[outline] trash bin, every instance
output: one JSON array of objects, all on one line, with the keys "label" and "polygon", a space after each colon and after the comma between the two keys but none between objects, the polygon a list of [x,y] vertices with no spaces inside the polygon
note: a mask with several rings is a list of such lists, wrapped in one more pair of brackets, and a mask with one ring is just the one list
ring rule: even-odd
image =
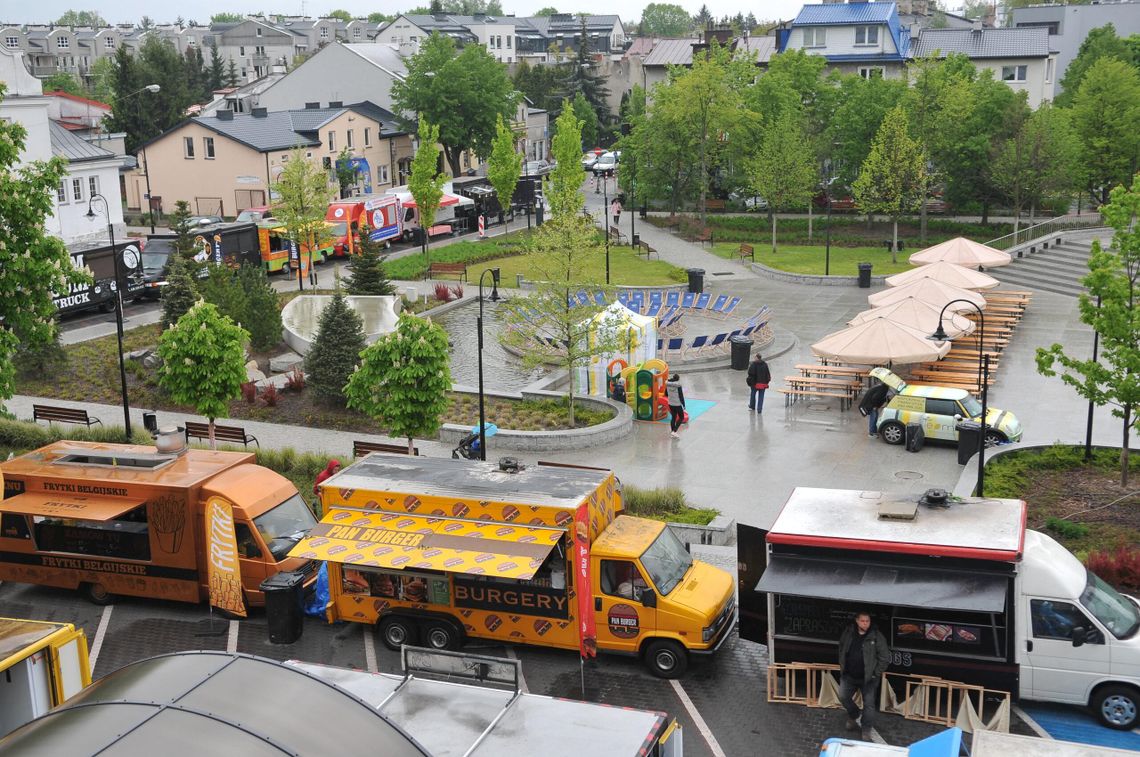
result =
[{"label": "trash bin", "polygon": [[631,247],[636,248],[639,246],[640,240],[640,234],[634,233],[631,237]]},{"label": "trash bin", "polygon": [[980,423],[973,421],[963,421],[956,424],[956,429],[958,433],[958,444],[957,448],[958,464],[966,465],[979,448],[979,440],[982,432]]},{"label": "trash bin", "polygon": [[536,218],[536,226],[541,226],[544,222],[544,205],[540,200],[535,208]]},{"label": "trash bin", "polygon": [[143,425],[146,430],[153,435],[157,434],[158,430],[157,416],[155,412],[147,411],[143,411]]},{"label": "trash bin", "polygon": [[304,579],[304,574],[300,572],[280,572],[268,578],[261,583],[260,588],[265,595],[265,608],[270,642],[276,644],[290,644],[298,640],[302,634]]},{"label": "trash bin", "polygon": [[889,253],[892,251],[893,243],[891,239],[886,239],[883,243],[887,252]]},{"label": "trash bin", "polygon": [[687,268],[688,280],[688,291],[691,293],[703,293],[703,278],[705,273],[705,269],[695,268]]},{"label": "trash bin", "polygon": [[730,338],[731,350],[731,368],[734,370],[746,370],[748,367],[751,349],[753,344],[752,340],[748,337],[737,335]]},{"label": "trash bin", "polygon": [[858,263],[858,288],[870,288],[871,285],[872,263]]}]

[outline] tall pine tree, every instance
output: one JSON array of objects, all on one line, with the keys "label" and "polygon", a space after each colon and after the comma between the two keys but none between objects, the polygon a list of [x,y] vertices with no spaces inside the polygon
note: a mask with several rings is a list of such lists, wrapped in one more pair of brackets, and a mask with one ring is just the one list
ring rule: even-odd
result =
[{"label": "tall pine tree", "polygon": [[225,74],[225,64],[218,51],[216,45],[211,45],[210,60],[208,71],[208,81],[211,92],[222,88],[224,84]]},{"label": "tall pine tree", "polygon": [[590,45],[585,16],[581,18],[579,43],[575,59],[566,65],[570,67],[565,80],[565,91],[579,93],[584,96],[594,110],[603,128],[608,127],[612,119],[608,99],[610,92],[606,85],[609,76],[599,73],[595,63]]},{"label": "tall pine tree", "polygon": [[172,255],[168,264],[166,280],[166,284],[161,290],[161,325],[164,330],[178,322],[179,318],[191,308],[198,298],[194,280],[191,274],[191,270],[186,261],[177,255]]},{"label": "tall pine tree", "polygon": [[391,295],[395,293],[395,289],[387,278],[383,267],[384,251],[382,244],[369,238],[365,233],[360,240],[360,253],[349,260],[348,267],[350,274],[345,284],[346,292],[351,295]]},{"label": "tall pine tree", "polygon": [[317,398],[332,403],[343,405],[346,400],[344,389],[360,361],[360,354],[366,347],[362,319],[347,303],[345,295],[338,287],[331,302],[321,311],[317,331],[311,348],[305,359],[305,370],[308,382]]}]

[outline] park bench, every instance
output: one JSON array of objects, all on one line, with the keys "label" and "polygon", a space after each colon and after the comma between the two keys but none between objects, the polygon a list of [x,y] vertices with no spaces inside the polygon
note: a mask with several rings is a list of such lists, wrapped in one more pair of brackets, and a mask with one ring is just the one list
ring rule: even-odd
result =
[{"label": "park bench", "polygon": [[705,202],[705,209],[709,212],[724,212],[726,207],[724,199],[708,198]]},{"label": "park bench", "polygon": [[638,253],[639,255],[644,254],[647,260],[651,259],[653,255],[657,255],[660,260],[660,256],[656,249],[651,246],[644,241],[640,241]]},{"label": "park bench", "polygon": [[801,399],[840,399],[841,408],[845,406],[850,400],[849,395],[845,393],[827,390],[811,389],[800,387],[791,387],[787,388],[777,388],[776,391],[785,395],[785,406],[792,404]]},{"label": "park bench", "polygon": [[[374,452],[408,455],[408,445],[370,442],[358,440],[353,440],[353,457],[358,458]],[[420,454],[418,447],[413,447],[412,455],[419,456]]]},{"label": "park bench", "polygon": [[[242,427],[214,424],[214,439],[219,442],[234,443],[239,443],[246,447],[252,442],[259,446],[257,438],[249,434]],[[209,423],[187,421],[185,425],[186,434],[187,438],[209,440]]]},{"label": "park bench", "polygon": [[428,229],[428,234],[429,238],[433,238],[437,236],[445,236],[449,235],[454,236],[455,230],[450,222],[443,224],[438,224],[434,225]]},{"label": "park bench", "polygon": [[609,233],[610,239],[616,242],[620,242],[624,237],[624,236],[618,227],[614,226],[609,226]]},{"label": "park bench", "polygon": [[742,263],[745,258],[747,258],[752,261],[755,259],[753,246],[749,244],[742,244],[739,247],[738,252],[738,256]]},{"label": "park bench", "polygon": [[101,425],[101,419],[91,418],[85,410],[44,405],[33,405],[33,421],[60,422],[83,424],[89,427],[97,424]]},{"label": "park bench", "polygon": [[429,265],[428,279],[435,279],[446,275],[455,276],[462,281],[467,281],[467,272],[465,263],[446,263],[436,262]]},{"label": "park bench", "polygon": [[680,222],[680,216],[673,214],[661,220],[660,225],[666,228],[675,228],[679,226]]},{"label": "park bench", "polygon": [[704,227],[693,232],[692,241],[698,243],[703,244],[707,242],[711,246],[713,243],[713,233],[711,227]]}]

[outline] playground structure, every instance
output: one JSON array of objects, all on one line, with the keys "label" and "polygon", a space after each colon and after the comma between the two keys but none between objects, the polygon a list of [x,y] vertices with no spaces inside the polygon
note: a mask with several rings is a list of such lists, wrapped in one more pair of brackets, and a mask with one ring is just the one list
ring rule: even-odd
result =
[{"label": "playground structure", "polygon": [[624,382],[626,393],[626,401],[633,411],[635,420],[650,421],[659,420],[669,415],[669,408],[666,396],[665,385],[669,375],[669,368],[666,362],[658,358],[652,358],[643,362],[631,365],[622,359],[618,358],[611,361],[607,366],[607,395],[612,397],[614,388],[619,378]]}]

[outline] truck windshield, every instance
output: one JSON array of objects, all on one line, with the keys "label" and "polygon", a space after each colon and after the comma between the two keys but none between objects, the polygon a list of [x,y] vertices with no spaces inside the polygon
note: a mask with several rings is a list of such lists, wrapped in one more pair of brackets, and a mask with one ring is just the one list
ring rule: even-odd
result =
[{"label": "truck windshield", "polygon": [[666,596],[679,584],[693,563],[691,556],[670,528],[666,527],[659,536],[641,556],[641,563],[648,572],[650,579],[657,589],[661,596]]},{"label": "truck windshield", "polygon": [[296,494],[254,520],[255,525],[276,561],[284,560],[288,553],[316,524],[316,519],[299,494]]},{"label": "truck windshield", "polygon": [[334,236],[342,237],[346,235],[347,231],[347,223],[342,221],[340,222],[335,222],[330,224],[331,230]]},{"label": "truck windshield", "polygon": [[1086,588],[1080,598],[1081,604],[1118,639],[1128,638],[1135,634],[1140,627],[1140,616],[1135,605],[1093,573],[1088,570]]},{"label": "truck windshield", "polygon": [[965,410],[970,418],[980,418],[982,410],[981,403],[971,395],[967,395],[962,399],[960,401],[962,406]]}]

